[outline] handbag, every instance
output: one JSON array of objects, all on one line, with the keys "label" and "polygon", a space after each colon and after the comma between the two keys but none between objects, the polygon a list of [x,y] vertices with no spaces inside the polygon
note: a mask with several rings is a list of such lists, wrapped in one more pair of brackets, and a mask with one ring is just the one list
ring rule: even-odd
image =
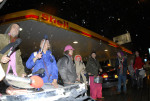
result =
[{"label": "handbag", "polygon": [[103,83],[103,78],[101,76],[98,76],[94,77],[94,83]]},{"label": "handbag", "polygon": [[140,70],[139,74],[143,79],[145,77],[145,73],[146,74],[144,69],[143,69],[141,70]]}]

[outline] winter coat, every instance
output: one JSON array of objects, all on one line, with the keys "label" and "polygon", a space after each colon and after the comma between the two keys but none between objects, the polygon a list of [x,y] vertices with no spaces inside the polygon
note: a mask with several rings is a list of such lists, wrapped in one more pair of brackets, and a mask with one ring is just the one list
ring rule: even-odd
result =
[{"label": "winter coat", "polygon": [[[74,58],[76,70],[77,75],[80,80],[80,76],[82,76],[84,83],[86,83],[86,76],[84,75],[85,73],[85,68],[86,68],[83,62],[79,61],[78,61]],[[76,54],[75,58],[77,56]]]},{"label": "winter coat", "polygon": [[[22,76],[22,74],[25,74],[25,69],[22,62],[21,54],[20,49],[17,49],[16,52],[16,72],[18,76]],[[9,44],[10,40],[10,39],[9,35],[5,34],[0,34],[0,50],[2,50],[5,46]],[[6,74],[6,72],[8,67],[8,63],[5,64],[1,63],[2,66]],[[8,54],[10,50],[9,50],[4,54],[7,55]],[[0,60],[2,58],[3,54],[0,54]]]},{"label": "winter coat", "polygon": [[[121,74],[125,76],[127,75],[127,67],[128,69],[127,65],[128,67],[127,62],[127,58],[125,57],[121,58],[123,59],[123,63],[119,61],[121,59],[117,58],[116,60],[115,67],[117,71],[117,75],[120,75]],[[121,72],[121,67],[119,67],[119,65],[120,63],[122,67],[123,65],[123,70]]]},{"label": "winter coat", "polygon": [[76,70],[76,73],[79,74],[83,71],[84,71],[86,67],[85,67],[84,63],[80,61],[81,62],[78,61],[74,58]]},{"label": "winter coat", "polygon": [[[42,78],[45,84],[46,83],[52,83],[53,81],[53,79],[58,79],[58,69],[55,58],[52,54],[50,50],[47,50],[45,55],[42,51],[42,58],[37,60],[34,62],[33,59],[34,59],[36,55],[33,55],[36,53],[32,53],[30,57],[29,58],[26,63],[26,67],[29,69],[32,69],[33,67],[32,73],[36,72],[37,71],[42,68],[44,68],[45,72],[44,71],[44,76]],[[38,53],[40,50],[37,52]]]},{"label": "winter coat", "polygon": [[86,68],[87,73],[91,73],[93,75],[98,75],[99,74],[99,70],[101,67],[98,61],[95,59],[91,57],[90,57],[87,63]]},{"label": "winter coat", "polygon": [[75,83],[75,82],[77,78],[77,76],[75,66],[73,62],[71,57],[69,55],[65,54],[64,55],[64,56],[58,60],[57,64],[59,73],[64,83],[69,83],[67,82]]}]

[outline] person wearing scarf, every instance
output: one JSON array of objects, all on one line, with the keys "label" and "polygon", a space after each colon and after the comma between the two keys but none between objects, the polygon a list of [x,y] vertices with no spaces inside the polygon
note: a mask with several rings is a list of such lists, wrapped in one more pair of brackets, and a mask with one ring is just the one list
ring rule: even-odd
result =
[{"label": "person wearing scarf", "polygon": [[123,80],[123,91],[126,95],[126,90],[127,90],[126,86],[126,82],[127,76],[126,78],[127,74],[127,59],[123,54],[122,52],[117,52],[117,57],[115,65],[116,71],[117,69],[118,81],[118,88],[117,93],[120,94],[121,92],[121,84]]}]

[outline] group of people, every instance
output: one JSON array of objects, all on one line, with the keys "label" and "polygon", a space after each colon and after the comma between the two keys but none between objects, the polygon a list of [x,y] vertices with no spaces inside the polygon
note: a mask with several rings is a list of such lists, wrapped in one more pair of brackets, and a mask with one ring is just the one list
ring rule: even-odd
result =
[{"label": "group of people", "polygon": [[[57,64],[55,59],[56,58],[52,55],[50,42],[46,39],[42,39],[40,45],[40,49],[37,51],[32,53],[31,55],[26,62],[26,66],[29,70],[30,68],[33,74],[34,73],[38,71],[38,70],[42,68],[45,70],[44,74],[45,75],[40,77],[43,79],[44,83],[48,83],[56,88],[60,85],[57,84],[58,77],[58,73],[63,81],[64,86],[72,85],[72,84],[84,82],[87,85],[87,81],[86,74],[88,74],[90,79],[90,91],[91,97],[95,99],[98,97],[98,98],[102,98],[102,86],[99,82],[99,84],[94,83],[93,78],[99,74],[99,71],[102,72],[102,70],[99,63],[96,59],[96,53],[92,52],[86,66],[83,62],[81,55],[75,55],[74,60],[73,59],[73,52],[75,49],[70,45],[65,46],[64,51],[64,56],[58,60]],[[20,49],[17,47],[13,53],[9,56],[6,55],[9,53],[10,49],[4,54],[0,53],[1,73],[3,72],[7,74],[10,73],[16,76],[24,77],[27,75],[25,71],[25,68],[22,62]],[[15,23],[10,25],[4,34],[0,34],[0,50],[1,50],[10,43],[14,42],[18,39],[20,28],[19,24]],[[10,86],[9,88],[7,85],[6,93],[12,95],[18,94],[17,89]],[[96,88],[100,87],[99,88],[99,89]],[[19,92],[21,91],[20,89]],[[87,86],[86,87],[87,90]]]},{"label": "group of people", "polygon": [[[59,73],[65,87],[66,86],[71,85],[73,84],[82,82],[86,84],[87,85],[87,81],[90,81],[89,82],[90,88],[90,95],[93,99],[102,98],[102,83],[95,83],[94,80],[95,77],[99,76],[100,72],[102,72],[103,71],[99,63],[96,59],[96,52],[91,52],[89,60],[87,62],[86,67],[83,61],[81,55],[75,55],[74,59],[73,57],[73,53],[75,49],[70,45],[65,46],[64,51],[64,56],[58,60],[57,64],[55,59],[56,58],[52,55],[50,42],[46,39],[42,39],[40,45],[40,49],[37,51],[32,53],[26,63],[26,68],[31,69],[32,73],[34,73],[38,71],[38,70],[42,68],[45,70],[44,75],[44,76],[40,77],[43,79],[44,83],[48,83],[56,88],[58,87],[57,81],[58,79],[58,75]],[[122,82],[123,80],[123,90],[125,94],[127,90],[126,85],[127,73],[127,69],[128,69],[132,78],[132,84],[134,85],[136,78],[137,83],[137,87],[143,87],[143,76],[141,76],[141,72],[143,68],[144,63],[143,63],[138,51],[135,52],[136,57],[135,60],[131,60],[131,63],[128,67],[127,62],[127,58],[128,57],[124,56],[123,52],[119,52],[117,53],[117,57],[115,65],[117,71],[118,79],[118,94],[122,93],[121,92],[121,88]],[[10,50],[9,50],[4,54],[0,54],[0,61],[1,65],[0,65],[1,78],[2,80],[5,75],[1,75],[5,73],[7,73],[5,74],[11,73],[16,76],[18,76],[23,77],[27,75],[25,71],[25,68],[22,62],[21,55],[19,48],[16,48],[14,52],[10,56],[7,56]],[[0,50],[1,50],[10,43],[14,42],[18,39],[19,31],[20,27],[19,24],[13,24],[8,27],[8,28],[4,34],[0,34]],[[14,91],[16,90],[11,87],[7,87],[6,91],[7,94],[15,94]],[[89,80],[86,78],[89,77]],[[87,86],[86,87],[87,90]]]},{"label": "group of people", "polygon": [[117,57],[115,65],[117,71],[118,79],[118,86],[117,93],[120,94],[121,92],[121,86],[123,82],[123,92],[126,93],[127,91],[126,83],[127,77],[127,69],[129,72],[131,77],[132,87],[136,85],[137,85],[138,90],[139,88],[143,88],[143,79],[145,76],[145,72],[143,68],[144,66],[144,61],[143,63],[141,56],[140,58],[139,53],[137,50],[135,53],[135,58],[131,59],[129,65],[127,63],[127,58],[128,57],[124,56],[123,52],[119,52],[117,53]]}]

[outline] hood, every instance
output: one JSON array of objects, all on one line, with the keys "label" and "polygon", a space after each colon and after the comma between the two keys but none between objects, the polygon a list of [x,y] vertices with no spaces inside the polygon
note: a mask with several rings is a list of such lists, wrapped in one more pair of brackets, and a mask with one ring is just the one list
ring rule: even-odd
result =
[{"label": "hood", "polygon": [[9,26],[6,30],[4,34],[8,34],[10,32],[11,26],[14,24],[9,25]]},{"label": "hood", "polygon": [[81,61],[82,59],[81,55],[75,55],[74,60],[75,61],[77,61],[77,57],[81,57],[80,58]]}]

